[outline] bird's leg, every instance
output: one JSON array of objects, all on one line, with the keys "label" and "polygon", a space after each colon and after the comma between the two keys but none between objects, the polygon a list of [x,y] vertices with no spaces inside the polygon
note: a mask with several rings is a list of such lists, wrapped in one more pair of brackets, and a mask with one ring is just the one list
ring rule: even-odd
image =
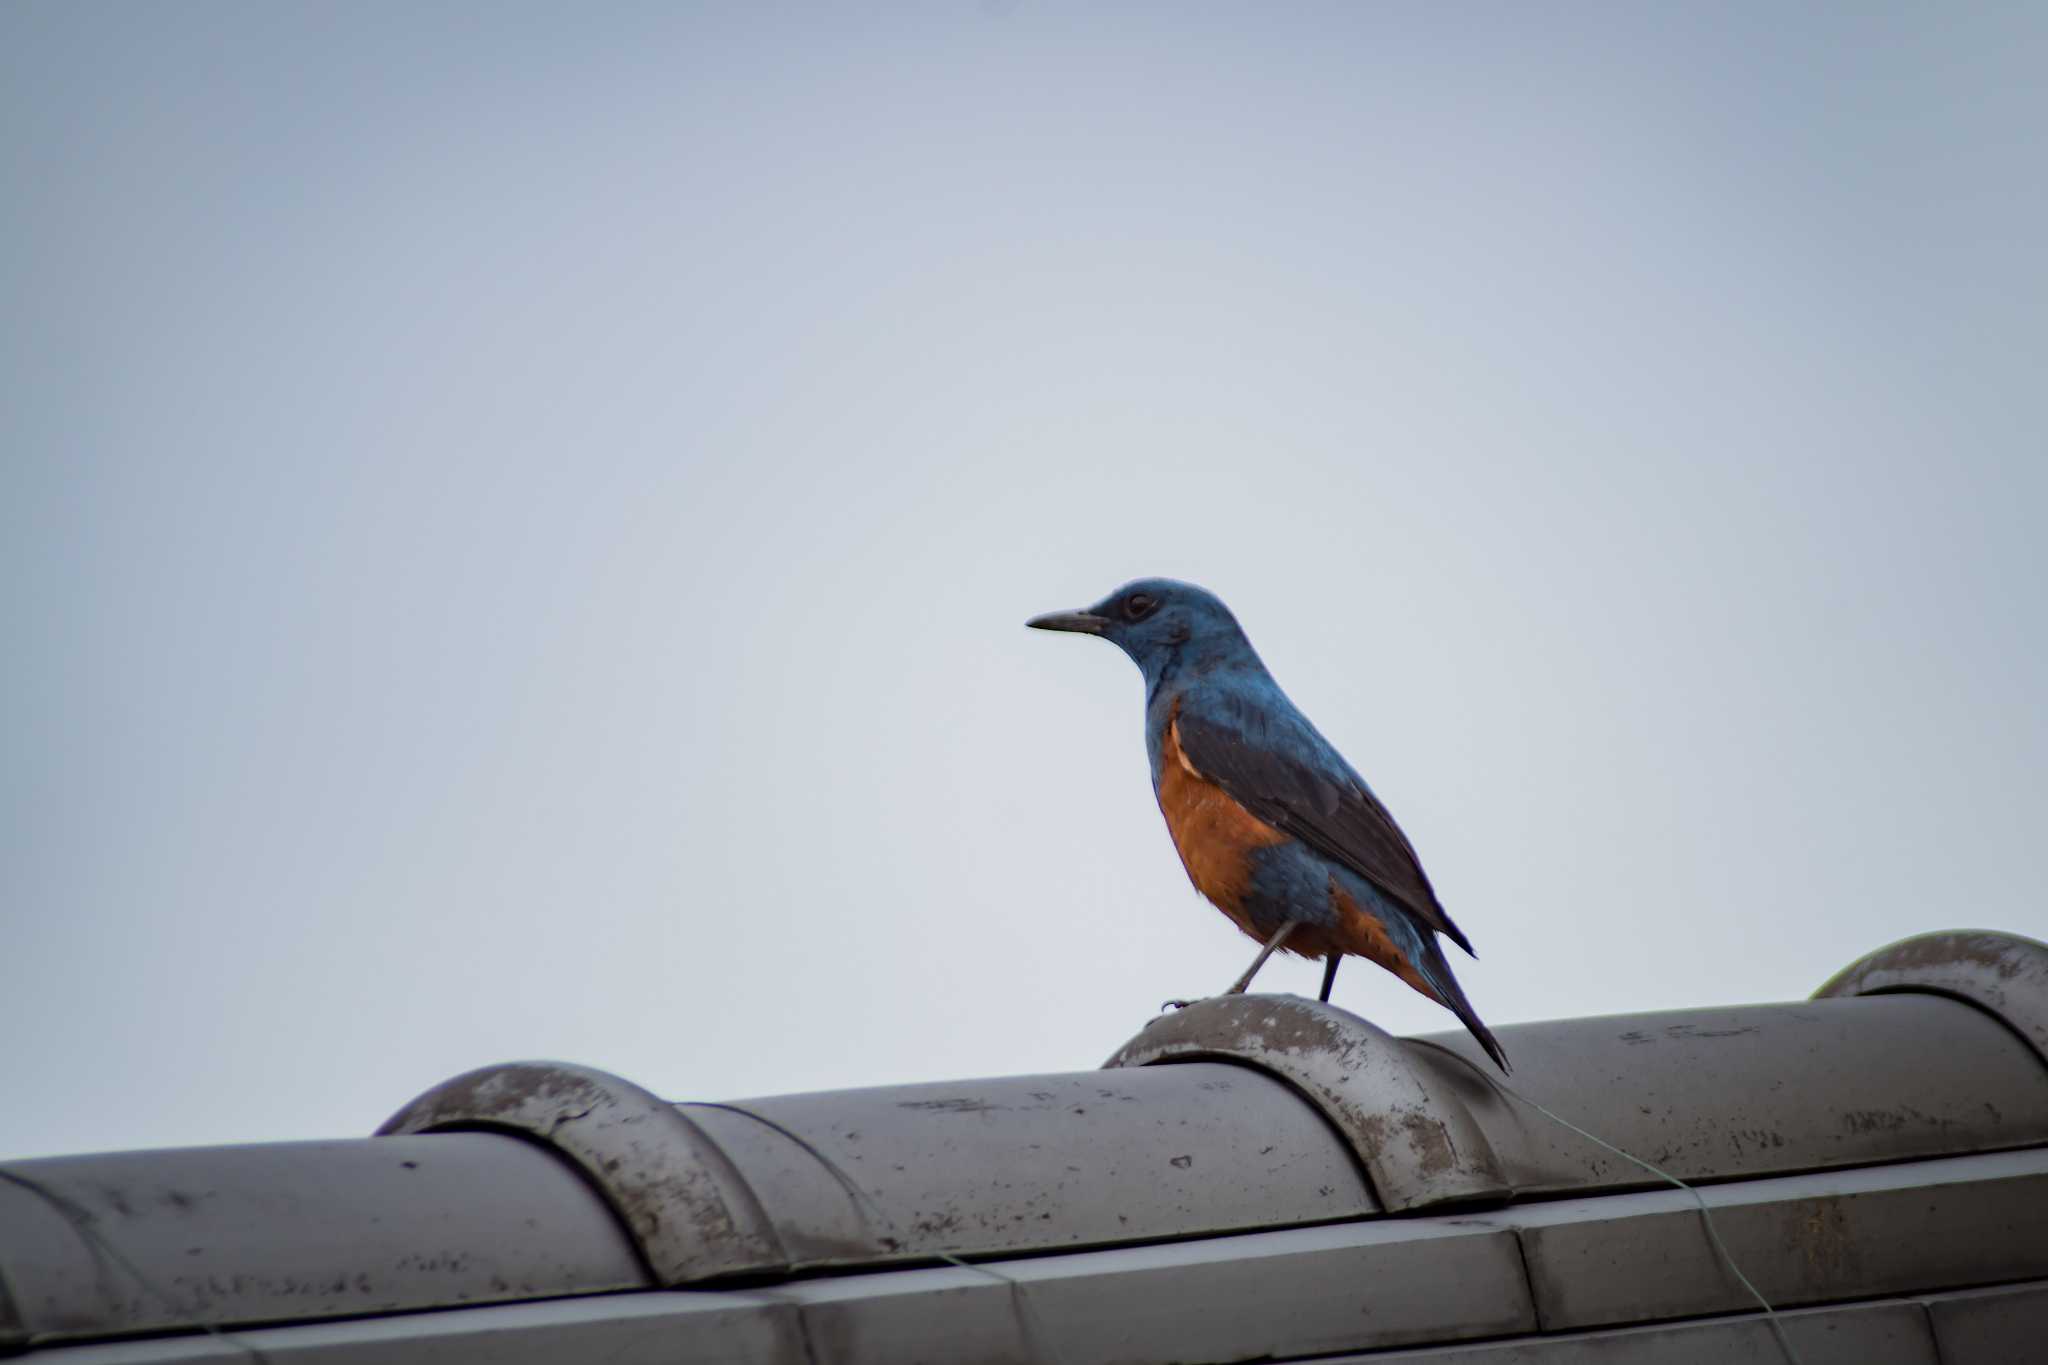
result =
[{"label": "bird's leg", "polygon": [[1256,974],[1275,950],[1279,948],[1298,925],[1297,921],[1290,920],[1284,923],[1278,931],[1264,947],[1243,974],[1224,994],[1244,993]]},{"label": "bird's leg", "polygon": [[1328,1003],[1342,956],[1339,952],[1333,951],[1328,955],[1319,998],[1321,1002]]},{"label": "bird's leg", "polygon": [[[1251,965],[1223,995],[1244,993],[1254,977],[1267,960],[1299,925],[1299,921],[1287,921],[1262,949]],[[1162,1011],[1169,1009],[1177,1010],[1197,1002],[1192,1000],[1172,999],[1161,1004]],[[1325,999],[1334,971],[1334,964],[1325,979]]]}]

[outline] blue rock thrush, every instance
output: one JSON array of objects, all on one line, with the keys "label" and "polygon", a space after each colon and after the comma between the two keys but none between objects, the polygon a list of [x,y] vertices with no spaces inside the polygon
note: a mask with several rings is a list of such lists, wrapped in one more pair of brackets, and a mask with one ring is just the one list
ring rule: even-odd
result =
[{"label": "blue rock thrush", "polygon": [[1466,999],[1437,940],[1441,933],[1470,954],[1470,943],[1443,909],[1406,836],[1367,785],[1281,691],[1224,603],[1200,587],[1165,579],[1142,579],[1126,585],[1085,611],[1044,614],[1026,623],[1033,628],[1097,635],[1119,646],[1141,669],[1147,689],[1145,732],[1155,793],[1177,851],[1196,889],[1263,948],[1230,992],[1242,992],[1275,949],[1326,961],[1321,998],[1328,1001],[1338,965],[1347,953],[1367,958],[1454,1013],[1505,1073],[1508,1065],[1499,1044]]}]

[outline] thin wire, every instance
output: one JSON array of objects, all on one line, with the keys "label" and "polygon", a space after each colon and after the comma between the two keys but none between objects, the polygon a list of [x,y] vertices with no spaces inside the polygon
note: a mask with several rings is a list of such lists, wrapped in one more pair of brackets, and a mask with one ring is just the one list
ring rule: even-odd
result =
[{"label": "thin wire", "polygon": [[[809,1154],[841,1185],[870,1218],[889,1231],[887,1242],[891,1250],[902,1250],[905,1245],[893,1220],[857,1182],[817,1146],[780,1123],[758,1112],[730,1103],[692,1101],[690,1106],[720,1110],[745,1117],[774,1131]],[[989,1276],[1006,1287],[1026,1348],[1037,1358],[1057,1362],[1062,1358],[1052,1343],[1021,1281],[986,1264],[971,1262],[951,1253],[935,1252],[936,1259],[959,1268]]]},{"label": "thin wire", "polygon": [[203,1319],[197,1311],[186,1308],[142,1270],[99,1230],[93,1213],[34,1179],[0,1166],[0,1177],[34,1194],[55,1210],[91,1248],[123,1270],[170,1312],[179,1324],[197,1327],[230,1347],[244,1352],[259,1365],[271,1365],[269,1356],[254,1344]]},{"label": "thin wire", "polygon": [[1721,1238],[1708,1205],[1697,1188],[1650,1162],[1628,1152],[1562,1117],[1540,1103],[1488,1075],[1487,1080],[1498,1090],[1535,1110],[1559,1125],[1679,1188],[1691,1196],[1699,1209],[1707,1236],[1724,1264],[1761,1308],[1778,1344],[1791,1365],[1803,1365],[1802,1359],[1791,1343],[1776,1310],[1745,1274]]}]

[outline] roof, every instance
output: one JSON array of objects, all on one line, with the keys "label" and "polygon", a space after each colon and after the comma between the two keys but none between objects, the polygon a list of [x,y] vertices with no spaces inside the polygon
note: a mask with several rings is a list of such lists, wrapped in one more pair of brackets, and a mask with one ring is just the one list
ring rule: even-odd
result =
[{"label": "roof", "polygon": [[[1187,1362],[1261,1359],[1483,1361],[1782,1360],[1770,1327],[1710,1243],[1692,1196],[1508,1096],[1464,1033],[1397,1039],[1345,1011],[1289,995],[1210,999],[1154,1021],[1095,1071],[678,1105],[589,1068],[526,1062],[468,1072],[418,1097],[368,1139],[84,1155],[11,1163],[0,1186],[0,1348],[80,1365],[246,1359],[252,1346],[272,1361],[711,1359],[750,1362]],[[1734,1260],[1773,1305],[1802,1360],[1960,1364],[2021,1359],[2048,1326],[2048,946],[2010,935],[1949,932],[1905,941],[1858,961],[1805,1002],[1542,1022],[1503,1028],[1519,1093],[1698,1187]]]}]

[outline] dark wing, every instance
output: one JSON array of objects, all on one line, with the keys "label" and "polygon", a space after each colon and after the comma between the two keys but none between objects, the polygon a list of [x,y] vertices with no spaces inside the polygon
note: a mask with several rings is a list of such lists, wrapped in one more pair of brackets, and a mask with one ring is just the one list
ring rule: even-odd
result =
[{"label": "dark wing", "polygon": [[1441,906],[1411,844],[1385,808],[1328,743],[1280,696],[1270,706],[1226,696],[1204,698],[1201,704],[1179,708],[1174,718],[1180,751],[1201,776],[1213,782],[1255,816],[1365,878],[1425,924],[1449,937],[1471,955],[1471,945]]}]

